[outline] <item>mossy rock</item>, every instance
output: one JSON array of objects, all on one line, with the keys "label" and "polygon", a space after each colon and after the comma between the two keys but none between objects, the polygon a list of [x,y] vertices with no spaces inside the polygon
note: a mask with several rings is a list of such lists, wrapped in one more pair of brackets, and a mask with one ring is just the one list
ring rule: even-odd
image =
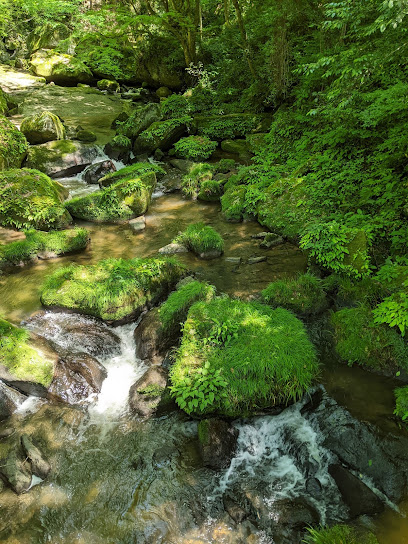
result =
[{"label": "mossy rock", "polygon": [[308,528],[308,533],[306,537],[303,541],[306,544],[379,544],[375,535],[366,529],[362,528],[358,528],[342,524],[338,524],[331,527]]},{"label": "mossy rock", "polygon": [[394,330],[383,324],[374,324],[372,310],[368,307],[362,305],[355,308],[343,309],[332,314],[331,320],[335,330],[335,346],[337,354],[350,365],[356,363],[375,370],[381,370],[388,374],[392,374],[400,368],[408,370],[408,348],[401,336]]},{"label": "mossy rock", "polygon": [[27,152],[28,147],[28,143],[24,135],[4,116],[0,115],[0,171],[10,168],[18,168],[20,167]]},{"label": "mossy rock", "polygon": [[245,198],[247,190],[247,187],[243,185],[239,185],[237,186],[226,186],[224,195],[221,198],[222,212],[225,218],[229,221],[234,222],[238,222],[242,220],[245,214]]},{"label": "mossy rock", "polygon": [[62,23],[47,23],[38,26],[28,35],[27,45],[29,52],[32,53],[41,49],[53,49],[63,40],[69,38],[71,32],[67,26]]},{"label": "mossy rock", "polygon": [[99,185],[102,187],[107,187],[121,180],[129,179],[136,179],[143,175],[147,173],[155,173],[156,177],[160,175],[164,175],[166,171],[156,164],[148,162],[139,162],[106,175],[99,180]]},{"label": "mossy rock", "polygon": [[97,137],[95,133],[91,131],[85,130],[78,130],[75,136],[75,139],[81,141],[79,142],[87,143],[91,143],[97,141]]},{"label": "mossy rock", "polygon": [[5,92],[0,88],[0,115],[6,115],[9,109],[8,104],[7,96]]},{"label": "mossy rock", "polygon": [[222,181],[218,181],[213,179],[209,180],[206,180],[201,183],[197,198],[203,201],[214,202],[219,201],[224,192],[224,184]]},{"label": "mossy rock", "polygon": [[135,142],[134,149],[134,154],[152,153],[157,149],[164,151],[168,151],[173,145],[176,142],[183,136],[187,129],[188,118],[181,118],[179,119],[172,119],[164,121],[156,121],[140,134]]},{"label": "mossy rock", "polygon": [[0,319],[0,364],[7,369],[13,379],[39,383],[48,388],[52,380],[54,372],[54,366],[53,361],[33,347],[29,331],[16,327],[4,319]]},{"label": "mossy rock", "polygon": [[107,91],[112,93],[116,93],[120,91],[120,86],[118,82],[114,80],[103,79],[98,81],[97,84],[98,89],[102,91]]},{"label": "mossy rock", "polygon": [[0,224],[5,227],[18,228],[34,228],[40,230],[59,229],[67,227],[73,220],[63,205],[63,188],[44,174],[38,171],[25,168],[23,169],[11,169],[0,173]]},{"label": "mossy rock", "polygon": [[47,278],[41,292],[41,301],[44,306],[63,308],[99,318],[113,324],[117,324],[136,320],[145,309],[156,304],[168,294],[185,273],[185,269],[175,260],[166,258],[146,259],[136,259],[127,260],[121,259],[109,259],[101,261],[95,265],[85,266],[72,265],[59,269]]},{"label": "mossy rock", "polygon": [[198,134],[209,137],[210,139],[219,141],[228,139],[245,138],[246,134],[257,133],[263,133],[268,131],[272,122],[272,115],[268,114],[240,113],[235,114],[219,115],[197,115],[193,118],[192,125],[192,130]]},{"label": "mossy rock", "polygon": [[6,268],[28,263],[32,261],[38,257],[44,260],[64,255],[78,252],[86,248],[90,240],[88,232],[85,228],[76,228],[60,231],[47,232],[32,230],[25,232],[26,238],[24,239],[0,246],[0,268]]},{"label": "mossy rock", "polygon": [[224,242],[220,234],[212,227],[201,222],[188,225],[185,231],[179,234],[172,242],[174,244],[181,244],[201,258],[208,259],[215,258],[221,256],[224,250]]},{"label": "mossy rock", "polygon": [[25,165],[29,168],[33,168],[45,173],[52,177],[59,177],[70,176],[80,172],[97,158],[100,153],[98,149],[95,145],[81,143],[70,140],[60,140],[56,141],[52,141],[39,145],[29,147],[27,158]]},{"label": "mossy rock", "polygon": [[133,176],[123,178],[100,191],[81,197],[74,198],[66,203],[66,206],[71,215],[77,218],[99,223],[120,223],[134,218],[144,214],[147,210],[150,203],[152,194],[156,184],[156,177],[154,172],[148,172],[137,176]]},{"label": "mossy rock", "polygon": [[364,230],[358,230],[358,231],[350,235],[350,238],[347,244],[347,253],[344,257],[343,264],[348,267],[352,267],[354,269],[359,273],[361,273],[366,270],[367,266],[367,236]]},{"label": "mossy rock", "polygon": [[237,139],[235,140],[223,140],[221,143],[221,148],[224,152],[238,155],[242,159],[247,159],[251,157],[252,153],[250,152],[248,142],[244,139]]},{"label": "mossy rock", "polygon": [[304,186],[303,179],[299,178],[284,178],[275,182],[264,191],[264,200],[258,205],[257,214],[258,223],[272,231],[288,237],[293,240],[297,240],[305,226],[315,219],[307,203],[307,197]]},{"label": "mossy rock", "polygon": [[314,347],[308,338],[303,323],[290,312],[282,308],[275,309],[256,303],[249,303],[222,297],[208,302],[198,302],[191,307],[183,330],[182,342],[170,373],[173,394],[179,406],[189,413],[199,416],[213,414],[235,417],[247,416],[277,405],[287,404],[300,398],[311,385],[318,372],[318,363]]},{"label": "mossy rock", "polygon": [[48,81],[52,81],[58,84],[65,85],[75,85],[79,82],[84,83],[90,83],[93,79],[92,73],[88,67],[82,62],[71,55],[59,53],[55,50],[41,49],[32,55],[30,61],[30,68],[35,75],[44,77]]},{"label": "mossy rock", "polygon": [[287,278],[275,281],[271,283],[262,291],[262,295],[265,301],[273,307],[283,307],[296,313],[302,315],[309,315],[321,313],[328,307],[322,280],[311,274],[306,273],[301,275],[296,278]]},{"label": "mossy rock", "polygon": [[39,114],[23,119],[20,130],[25,136],[30,144],[40,144],[55,140],[64,140],[66,135],[65,129],[61,121],[58,116],[48,111],[45,111]]},{"label": "mossy rock", "polygon": [[128,115],[127,119],[120,120],[122,124],[117,127],[117,133],[123,135],[132,140],[135,140],[141,133],[149,128],[152,124],[161,120],[161,112],[160,105],[155,103],[148,103],[133,110],[130,115]]}]

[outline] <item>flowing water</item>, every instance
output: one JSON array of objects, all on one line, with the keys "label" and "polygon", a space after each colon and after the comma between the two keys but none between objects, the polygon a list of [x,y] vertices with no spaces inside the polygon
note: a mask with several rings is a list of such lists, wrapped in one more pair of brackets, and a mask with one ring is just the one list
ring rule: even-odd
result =
[{"label": "flowing water", "polygon": [[[133,331],[136,325],[131,324],[113,329],[119,338],[119,349],[113,352],[107,348],[97,356],[108,371],[101,392],[90,404],[73,407],[50,404],[40,399],[28,398],[10,420],[0,424],[0,431],[8,426],[36,436],[52,464],[52,474],[43,482],[35,480],[29,493],[18,496],[8,489],[0,492],[0,541],[5,544],[135,544],[184,544],[223,543],[274,544],[268,526],[277,523],[277,505],[283,500],[296,500],[308,493],[308,463],[314,463],[323,494],[311,499],[322,523],[345,519],[345,515],[333,482],[327,472],[331,454],[323,447],[314,419],[303,414],[299,403],[276,416],[264,416],[234,423],[239,433],[237,451],[229,468],[216,473],[203,467],[198,450],[197,423],[175,410],[144,422],[129,413],[127,400],[130,387],[148,369],[142,361],[136,358]],[[225,256],[213,261],[203,261],[190,254],[178,256],[199,278],[215,284],[220,291],[246,298],[256,295],[272,280],[305,271],[306,259],[297,247],[287,244],[263,251],[252,236],[264,230],[256,223],[231,224],[222,219],[219,205],[187,201],[178,194],[156,196],[146,216],[146,230],[135,235],[127,225],[98,225],[80,222],[90,233],[91,245],[84,253],[49,261],[41,261],[0,278],[0,315],[18,324],[41,308],[38,292],[45,275],[70,262],[90,264],[107,257],[138,257],[153,256],[191,222],[203,221],[214,226],[225,240]],[[45,109],[57,112],[70,124],[78,124],[97,132],[100,145],[111,136],[110,122],[124,107],[119,99],[88,90],[51,87],[33,91],[39,82],[33,81],[30,90],[22,85],[19,73],[8,73],[10,88],[25,99],[22,111],[26,114]],[[327,357],[322,372],[322,380],[329,394],[359,419],[373,423],[387,431],[399,432],[392,417],[394,380],[370,374],[358,368],[348,368]],[[380,544],[408,544],[408,503],[402,502],[399,515],[390,507],[375,523]],[[46,313],[43,334],[64,350],[87,351],[87,346],[64,330],[64,319],[86,327],[87,318],[77,316]],[[223,499],[230,494],[246,497],[268,522],[235,524],[224,510]],[[61,180],[73,196],[96,190],[79,176]],[[253,265],[248,264],[248,257],[266,255],[267,261]],[[0,242],[8,240],[11,233],[0,231]],[[239,265],[228,262],[228,257],[242,257]]]}]

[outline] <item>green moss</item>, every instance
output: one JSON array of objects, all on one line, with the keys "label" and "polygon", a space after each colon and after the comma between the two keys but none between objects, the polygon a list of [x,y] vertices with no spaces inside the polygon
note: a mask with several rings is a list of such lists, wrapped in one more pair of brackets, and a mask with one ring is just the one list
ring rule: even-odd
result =
[{"label": "green moss", "polygon": [[162,395],[165,389],[165,387],[160,386],[156,384],[151,384],[143,388],[141,388],[137,389],[137,393],[144,396],[147,399],[153,399]]},{"label": "green moss", "polygon": [[330,528],[308,528],[308,534],[303,541],[306,544],[378,544],[378,541],[374,535],[366,531],[359,531],[353,527],[345,525],[336,525]]},{"label": "green moss", "polygon": [[108,174],[99,180],[100,187],[105,187],[113,184],[120,180],[129,179],[127,180],[138,178],[143,174],[152,172],[156,174],[164,174],[166,173],[164,169],[158,165],[153,163],[147,162],[139,162],[121,169],[115,172]]},{"label": "green moss", "polygon": [[185,231],[177,236],[173,241],[173,243],[177,243],[185,245],[188,249],[198,255],[212,251],[223,252],[224,244],[222,237],[217,233],[213,227],[204,225],[205,224],[201,222],[199,223],[189,225]]},{"label": "green moss", "polygon": [[212,202],[219,201],[224,191],[223,189],[224,185],[222,181],[212,180],[206,180],[201,183],[200,188],[198,195],[199,200]]},{"label": "green moss", "polygon": [[295,278],[278,280],[269,284],[262,292],[262,296],[268,304],[274,307],[281,306],[300,314],[316,314],[324,310],[327,306],[325,294],[323,287],[322,281],[314,275],[306,273]]},{"label": "green moss", "polygon": [[127,260],[121,259],[109,259],[101,261],[95,265],[85,266],[72,265],[59,269],[47,278],[41,291],[41,302],[46,306],[54,306],[67,308],[112,322],[126,321],[137,318],[145,307],[155,304],[168,293],[184,273],[184,268],[172,259],[136,259]]},{"label": "green moss", "polygon": [[408,386],[403,386],[405,387],[398,388],[394,391],[396,406],[393,414],[405,421],[408,419]]},{"label": "green moss", "polygon": [[240,139],[235,140],[223,140],[221,143],[221,148],[224,152],[239,155],[239,157],[243,159],[251,157],[251,153],[249,150],[249,146],[246,140]]},{"label": "green moss", "polygon": [[235,160],[233,159],[227,159],[223,158],[218,162],[214,165],[215,172],[218,173],[227,173],[236,168],[237,164]]},{"label": "green moss", "polygon": [[149,128],[143,131],[136,140],[134,149],[135,153],[150,153],[158,149],[165,151],[169,150],[175,142],[177,142],[184,133],[191,118],[186,116],[181,118],[165,120],[166,121],[157,121],[151,124]]},{"label": "green moss", "polygon": [[168,336],[178,336],[182,324],[186,320],[189,309],[195,302],[202,300],[209,301],[215,296],[215,288],[211,285],[197,281],[191,281],[172,293],[159,309],[159,315],[163,331]]},{"label": "green moss", "polygon": [[19,168],[21,165],[28,148],[28,143],[25,137],[7,118],[0,114],[0,171],[9,168]]},{"label": "green moss", "polygon": [[44,232],[32,230],[26,232],[26,239],[8,244],[0,247],[0,266],[11,266],[18,265],[22,262],[25,263],[30,261],[34,258],[41,252],[51,252],[58,256],[79,251],[85,248],[89,242],[89,235],[87,230],[83,228],[77,228],[68,230],[49,232]]},{"label": "green moss", "polygon": [[356,308],[344,309],[334,313],[331,319],[335,329],[336,350],[340,357],[351,365],[355,363],[374,369],[388,369],[393,371],[399,367],[408,368],[408,348],[399,334],[385,325],[378,325],[373,322],[373,315],[371,309],[362,305]]},{"label": "green moss", "polygon": [[97,82],[97,88],[101,90],[105,90],[111,92],[119,92],[120,88],[120,86],[118,82],[114,80],[102,79]]},{"label": "green moss", "polygon": [[66,203],[67,210],[75,217],[93,222],[110,223],[125,221],[144,214],[147,210],[151,200],[151,196],[156,185],[156,177],[154,172],[148,172],[137,177],[133,176],[126,177],[100,191],[81,197],[74,198]]},{"label": "green moss", "polygon": [[86,143],[91,143],[96,141],[97,137],[95,133],[91,131],[85,130],[79,130],[76,134],[75,139],[76,139],[81,142]]},{"label": "green moss", "polygon": [[3,116],[8,112],[8,105],[7,96],[5,92],[0,88],[0,115]]},{"label": "green moss", "polygon": [[[184,328],[182,342],[170,373],[173,393],[179,406],[191,413],[202,415],[212,413],[234,417],[245,416],[275,405],[297,401],[310,386],[318,371],[318,364],[314,348],[308,338],[303,325],[294,315],[282,308],[275,309],[256,303],[249,303],[224,297],[215,299],[208,303],[198,302],[191,307]],[[200,399],[199,392],[209,385],[206,398]]]},{"label": "green moss", "polygon": [[217,115],[198,115],[194,117],[192,125],[194,130],[200,135],[206,136],[213,140],[224,140],[228,138],[236,138],[245,137],[248,133],[255,132],[263,132],[267,131],[272,121],[272,117],[264,114],[242,113],[237,114]]},{"label": "green moss", "polygon": [[217,143],[204,136],[190,136],[181,139],[177,142],[174,145],[175,154],[180,157],[190,160],[201,161],[205,160],[211,156],[217,147]]},{"label": "green moss", "polygon": [[28,169],[12,169],[0,173],[0,224],[6,227],[27,228],[33,228],[41,230],[47,230],[51,228],[64,228],[73,220],[64,207],[61,186],[39,171]]},{"label": "green moss", "polygon": [[224,195],[221,198],[222,212],[226,219],[230,221],[241,221],[245,214],[245,198],[247,189],[244,185],[235,186],[226,184]]},{"label": "green moss", "polygon": [[208,181],[212,180],[213,174],[213,167],[206,163],[196,163],[189,169],[188,173],[184,175],[182,180],[181,187],[182,191],[186,196],[191,197],[196,197],[200,191],[202,184]]},{"label": "green moss", "polygon": [[208,443],[209,433],[209,421],[208,419],[204,419],[199,422],[198,427],[198,438],[201,444],[206,444]]},{"label": "green moss", "polygon": [[32,144],[41,144],[49,141],[64,140],[66,135],[65,129],[59,117],[51,112],[45,111],[40,114],[23,119],[20,128],[21,132],[25,135],[28,141]]},{"label": "green moss", "polygon": [[80,82],[85,83],[89,83],[93,78],[92,74],[88,67],[82,62],[76,58],[67,54],[63,54],[51,49],[42,49],[34,54],[30,60],[30,67],[36,75],[45,77],[47,80],[62,84],[70,84]]},{"label": "green moss", "polygon": [[29,345],[30,334],[25,330],[17,327],[0,318],[0,364],[4,365],[17,379],[21,380],[37,382],[47,387],[49,386],[52,380],[54,370],[52,362],[48,360],[41,354]]}]

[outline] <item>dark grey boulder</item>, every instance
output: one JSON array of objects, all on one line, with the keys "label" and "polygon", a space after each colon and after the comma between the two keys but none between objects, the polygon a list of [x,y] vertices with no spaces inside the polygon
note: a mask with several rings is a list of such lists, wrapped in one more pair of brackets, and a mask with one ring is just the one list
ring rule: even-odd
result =
[{"label": "dark grey boulder", "polygon": [[211,418],[200,421],[198,427],[199,447],[204,466],[214,469],[218,469],[227,468],[230,464],[235,452],[238,436],[238,431],[229,423],[220,419]]},{"label": "dark grey boulder", "polygon": [[116,168],[114,164],[111,160],[106,160],[104,161],[98,162],[91,165],[86,168],[83,174],[83,177],[86,183],[91,184],[98,184],[99,179],[110,173],[116,172]]}]

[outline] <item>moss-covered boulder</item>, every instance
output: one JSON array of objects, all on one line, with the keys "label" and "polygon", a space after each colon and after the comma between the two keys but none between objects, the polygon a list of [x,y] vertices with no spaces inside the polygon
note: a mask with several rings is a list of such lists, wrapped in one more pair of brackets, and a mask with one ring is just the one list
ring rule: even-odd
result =
[{"label": "moss-covered boulder", "polygon": [[35,75],[44,77],[48,81],[52,81],[58,84],[65,85],[75,85],[78,83],[90,83],[93,78],[92,73],[88,67],[82,62],[71,55],[59,53],[55,50],[41,49],[32,55],[30,61],[30,69]]},{"label": "moss-covered boulder", "polygon": [[247,187],[243,185],[236,186],[232,185],[230,186],[226,186],[224,195],[221,198],[222,212],[225,218],[229,221],[233,222],[237,222],[242,221],[245,214],[245,198],[247,190]]},{"label": "moss-covered boulder", "polygon": [[185,273],[184,268],[174,260],[165,258],[149,259],[136,259],[127,260],[121,259],[109,259],[101,261],[95,265],[85,266],[72,265],[59,269],[46,279],[41,292],[41,301],[44,306],[63,308],[100,318],[112,324],[117,324],[136,320],[145,309],[156,304],[168,294]]},{"label": "moss-covered boulder", "polygon": [[144,105],[143,105],[136,108],[128,115],[126,119],[119,119],[120,123],[116,126],[118,134],[125,136],[134,141],[141,133],[149,128],[152,124],[161,120],[161,109],[159,104],[153,103],[149,103]]},{"label": "moss-covered boulder", "polygon": [[382,371],[387,374],[394,374],[399,368],[408,370],[408,347],[398,332],[383,324],[375,324],[372,311],[369,307],[362,305],[355,308],[343,309],[332,314],[331,320],[335,330],[335,345],[336,351],[341,358],[351,365],[355,363],[362,365],[370,369]]},{"label": "moss-covered boulder", "polygon": [[265,301],[270,305],[274,307],[283,307],[302,315],[318,314],[327,308],[327,302],[322,280],[311,274],[307,273],[301,275],[296,278],[287,278],[275,281],[271,283],[262,291],[262,295]]},{"label": "moss-covered boulder", "polygon": [[185,231],[181,233],[173,240],[172,244],[179,244],[186,247],[190,251],[191,251],[201,258],[206,259],[210,259],[219,257],[222,255],[224,248],[224,242],[220,234],[212,227],[201,222],[188,225]]},{"label": "moss-covered boulder", "polygon": [[28,35],[27,46],[30,53],[33,53],[41,49],[53,49],[63,40],[69,38],[71,32],[65,24],[61,23],[50,23],[49,22],[38,26]]},{"label": "moss-covered boulder", "polygon": [[246,416],[276,405],[292,402],[300,398],[311,385],[318,371],[318,364],[315,351],[300,320],[283,308],[274,309],[257,303],[249,303],[224,297],[215,299],[208,303],[200,301],[191,307],[183,330],[183,338],[170,374],[173,394],[179,406],[188,413],[197,415],[216,414],[234,417]]},{"label": "moss-covered boulder", "polygon": [[78,140],[84,143],[90,143],[94,142],[98,139],[97,138],[96,134],[92,131],[86,130],[79,130],[76,132],[75,139]]},{"label": "moss-covered boulder", "polygon": [[0,88],[0,115],[6,115],[9,109],[8,104],[7,96],[5,92]]},{"label": "moss-covered boulder", "polygon": [[103,177],[99,179],[99,185],[102,187],[107,187],[121,180],[129,179],[135,179],[140,177],[147,173],[154,173],[157,177],[165,174],[165,170],[156,164],[148,162],[138,162],[126,167],[116,171],[107,174]]},{"label": "moss-covered boulder", "polygon": [[150,203],[152,194],[156,184],[156,177],[154,172],[150,172],[137,176],[133,175],[122,179],[98,192],[92,193],[82,197],[75,198],[67,202],[66,206],[71,215],[77,218],[99,223],[121,223],[144,214],[147,210]]},{"label": "moss-covered boulder", "polygon": [[210,202],[215,202],[219,201],[222,196],[224,192],[224,185],[223,181],[220,181],[213,179],[209,180],[206,180],[201,183],[199,191],[197,197],[200,200]]},{"label": "moss-covered boulder", "polygon": [[28,143],[24,135],[4,116],[0,115],[0,171],[9,168],[19,168],[27,152],[28,147]]},{"label": "moss-covered boulder", "polygon": [[183,117],[185,118],[171,119],[164,121],[156,121],[139,135],[135,142],[134,149],[134,154],[151,154],[157,149],[164,151],[168,151],[172,146],[176,142],[183,136],[187,129],[187,124],[190,118]]},{"label": "moss-covered boulder", "polygon": [[46,111],[39,114],[23,119],[19,130],[24,134],[30,144],[40,144],[55,140],[64,140],[66,133],[65,129],[59,117],[51,112]]},{"label": "moss-covered boulder", "polygon": [[235,114],[217,115],[198,115],[193,118],[192,125],[192,130],[198,134],[219,141],[229,139],[244,138],[247,134],[267,132],[272,122],[272,116],[268,114],[240,113]]},{"label": "moss-covered boulder", "polygon": [[57,141],[52,141],[39,145],[29,147],[27,158],[25,165],[26,167],[35,169],[45,173],[50,176],[55,178],[73,175],[80,172],[93,162],[100,153],[97,146],[69,140],[59,140]]},{"label": "moss-covered boulder", "polygon": [[112,93],[116,93],[120,91],[120,86],[118,82],[114,80],[102,79],[97,82],[97,86],[99,90],[103,91],[107,91]]},{"label": "moss-covered boulder", "polygon": [[46,356],[35,348],[30,333],[24,329],[18,328],[13,325],[4,319],[0,319],[0,371],[3,377],[6,376],[12,380],[34,382],[39,383],[48,388],[52,380],[54,371],[54,361]]},{"label": "moss-covered boulder", "polygon": [[44,174],[38,171],[24,168],[25,169],[11,169],[0,173],[0,224],[5,227],[20,228],[33,228],[41,230],[58,229],[67,227],[71,223],[72,218],[63,205],[64,195],[64,188]]},{"label": "moss-covered boulder", "polygon": [[7,268],[29,263],[38,258],[44,260],[53,258],[64,255],[78,252],[86,248],[90,240],[89,235],[87,230],[83,228],[77,228],[60,231],[46,232],[33,230],[27,231],[25,240],[20,240],[0,246],[0,268]]},{"label": "moss-covered boulder", "polygon": [[224,152],[233,154],[238,155],[242,159],[250,159],[252,155],[250,151],[248,142],[244,139],[237,139],[235,140],[223,140],[221,143],[221,148]]}]

